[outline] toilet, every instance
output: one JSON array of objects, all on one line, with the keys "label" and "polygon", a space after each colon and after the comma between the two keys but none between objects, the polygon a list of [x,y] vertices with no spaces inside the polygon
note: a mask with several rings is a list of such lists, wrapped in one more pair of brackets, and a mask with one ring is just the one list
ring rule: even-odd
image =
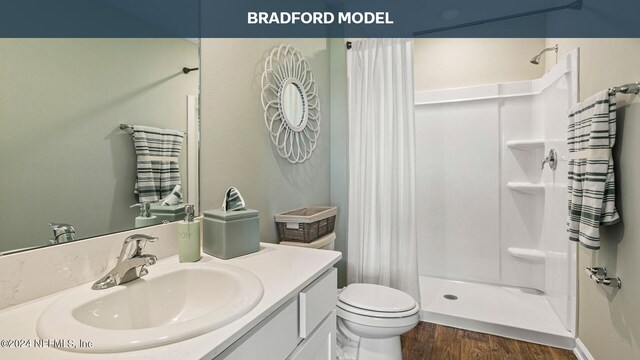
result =
[{"label": "toilet", "polygon": [[[388,287],[376,284],[354,283],[339,291],[336,307],[337,323],[338,360],[402,360],[400,336],[415,327],[419,321],[420,306],[411,296],[401,291]],[[335,241],[335,233],[331,233],[311,243],[281,242],[282,245],[302,246],[310,248],[325,249],[332,249]]]},{"label": "toilet", "polygon": [[415,327],[419,321],[420,307],[412,297],[401,291],[388,287],[375,284],[355,283],[349,285],[338,294],[337,309],[338,346],[342,352],[341,359],[372,360],[402,360],[400,336]]}]

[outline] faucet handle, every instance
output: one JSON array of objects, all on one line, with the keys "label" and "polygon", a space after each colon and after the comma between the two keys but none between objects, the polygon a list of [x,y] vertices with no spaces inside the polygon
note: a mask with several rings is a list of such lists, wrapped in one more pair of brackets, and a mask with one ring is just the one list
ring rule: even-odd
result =
[{"label": "faucet handle", "polygon": [[138,243],[142,242],[146,243],[146,241],[154,242],[158,239],[157,237],[153,237],[145,234],[135,234],[128,237],[124,240],[124,244],[127,244],[133,241],[135,241]]},{"label": "faucet handle", "polygon": [[556,150],[555,149],[551,149],[548,154],[548,156],[545,156],[542,160],[541,169],[545,169],[544,168],[545,163],[548,163],[550,168],[553,170],[556,170],[558,161],[558,155]]},{"label": "faucet handle", "polygon": [[128,257],[130,258],[140,256],[142,251],[145,246],[147,241],[151,242],[155,242],[158,238],[154,237],[144,234],[135,234],[128,237],[124,240],[123,247],[119,258],[121,262],[122,261],[126,252],[129,247],[129,244],[135,241],[135,245],[133,247],[133,253]]}]

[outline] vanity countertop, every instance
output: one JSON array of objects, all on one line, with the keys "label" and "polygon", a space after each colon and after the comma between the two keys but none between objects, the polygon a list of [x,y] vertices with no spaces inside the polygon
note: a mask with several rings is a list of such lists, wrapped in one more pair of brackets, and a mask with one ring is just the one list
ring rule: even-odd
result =
[{"label": "vanity countertop", "polygon": [[[259,252],[228,260],[222,260],[204,254],[201,263],[223,263],[237,266],[253,272],[262,282],[264,289],[263,297],[257,305],[244,316],[223,327],[190,339],[168,345],[131,352],[100,354],[102,353],[76,353],[51,348],[34,346],[34,341],[39,339],[36,332],[36,323],[43,310],[73,288],[0,311],[0,346],[0,358],[7,359],[174,359],[212,359],[283,304],[292,296],[311,283],[313,279],[332,267],[341,257],[340,252],[293,247],[262,243]],[[24,342],[24,347],[6,347],[6,340],[18,340]],[[160,262],[178,262],[177,256],[172,256]],[[80,286],[91,286],[90,282]],[[153,266],[148,271],[153,272]]]}]

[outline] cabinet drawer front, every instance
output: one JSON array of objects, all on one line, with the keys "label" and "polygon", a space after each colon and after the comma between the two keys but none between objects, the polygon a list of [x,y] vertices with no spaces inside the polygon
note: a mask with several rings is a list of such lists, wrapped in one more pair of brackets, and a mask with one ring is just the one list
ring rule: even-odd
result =
[{"label": "cabinet drawer front", "polygon": [[299,297],[300,306],[299,309],[300,318],[299,337],[306,338],[316,328],[335,307],[337,298],[337,270],[333,267],[322,275],[316,280],[300,292]]},{"label": "cabinet drawer front", "polygon": [[282,306],[273,314],[268,317],[241,338],[227,349],[219,356],[214,359],[235,360],[246,360],[250,359],[271,360],[281,360],[286,358],[296,347],[300,341],[298,334],[298,301],[295,297],[286,304]]},{"label": "cabinet drawer front", "polygon": [[322,323],[291,355],[288,360],[336,360],[336,313],[333,309],[330,314],[326,317]]}]

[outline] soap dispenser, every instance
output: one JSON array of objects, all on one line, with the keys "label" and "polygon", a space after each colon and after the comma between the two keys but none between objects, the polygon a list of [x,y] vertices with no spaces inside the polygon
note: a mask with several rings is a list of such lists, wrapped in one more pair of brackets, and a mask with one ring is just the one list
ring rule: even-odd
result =
[{"label": "soap dispenser", "polygon": [[135,226],[136,228],[159,224],[159,222],[156,216],[152,216],[150,213],[150,202],[146,201],[145,202],[129,206],[132,208],[138,206],[140,207],[140,215],[135,218]]},{"label": "soap dispenser", "polygon": [[194,220],[194,209],[193,205],[185,205],[185,220],[178,223],[179,258],[179,262],[195,262],[201,259],[200,232],[200,220]]}]

